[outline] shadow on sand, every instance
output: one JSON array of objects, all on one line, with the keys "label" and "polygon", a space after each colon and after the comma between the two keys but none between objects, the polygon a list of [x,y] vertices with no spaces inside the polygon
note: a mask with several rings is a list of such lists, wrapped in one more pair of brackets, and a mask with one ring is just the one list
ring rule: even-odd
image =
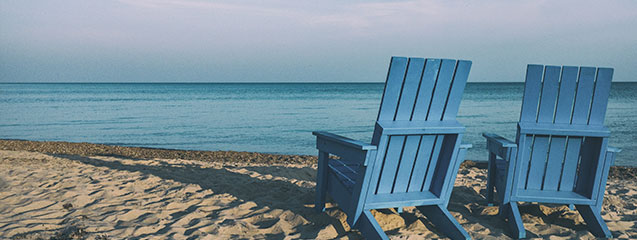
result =
[{"label": "shadow on sand", "polygon": [[[270,210],[277,209],[288,210],[305,218],[308,223],[297,226],[291,234],[300,234],[299,238],[310,239],[317,238],[319,231],[332,224],[340,236],[346,236],[356,238],[360,236],[357,232],[346,231],[344,227],[339,220],[331,217],[325,213],[316,213],[312,207],[314,199],[314,188],[299,186],[287,181],[272,179],[263,179],[255,178],[247,174],[233,172],[223,168],[203,168],[196,164],[177,164],[158,161],[154,165],[138,164],[124,164],[120,161],[107,161],[96,158],[71,155],[54,155],[50,156],[67,159],[98,167],[106,167],[110,169],[154,175],[165,180],[170,180],[185,184],[195,184],[202,188],[211,190],[213,194],[205,197],[212,197],[212,195],[229,194],[237,198],[224,209],[232,208],[250,201],[257,204],[254,210],[267,206]],[[172,224],[179,221],[181,217],[197,210],[199,206],[194,205],[183,211],[171,214],[174,220],[155,233],[164,233],[170,229]],[[279,175],[281,168],[264,166],[266,167],[249,167],[249,170],[266,175],[274,170]],[[261,228],[271,224],[267,220],[255,224]],[[279,239],[283,236],[275,236],[265,236],[271,239]],[[214,218],[219,217],[212,213],[206,217]],[[109,156],[119,160],[131,160],[129,159]],[[295,169],[283,169],[283,172],[291,172]],[[153,234],[138,237],[149,237]]]},{"label": "shadow on sand", "polygon": [[[362,237],[355,231],[347,231],[348,227],[344,226],[340,220],[325,213],[316,213],[312,207],[314,199],[314,188],[310,186],[300,186],[280,178],[302,181],[314,181],[315,176],[312,167],[254,166],[240,167],[249,171],[264,175],[271,175],[270,179],[256,178],[247,173],[239,173],[227,170],[234,168],[230,165],[226,168],[203,168],[197,164],[157,162],[153,165],[139,164],[124,164],[118,160],[131,160],[127,158],[120,158],[113,156],[118,161],[107,161],[96,158],[71,155],[51,155],[98,167],[105,167],[116,170],[154,175],[165,180],[170,180],[186,184],[194,184],[215,193],[208,196],[220,194],[229,194],[237,198],[224,209],[229,209],[250,201],[257,204],[256,209],[263,208],[288,210],[305,218],[307,223],[297,225],[289,235],[298,234],[299,238],[310,239],[317,238],[320,231],[330,225],[334,227],[339,237],[346,237],[357,239]],[[462,222],[470,224],[477,223],[489,229],[492,234],[509,236],[509,232],[506,226],[506,222],[496,215],[497,210],[487,207],[484,195],[467,186],[455,186],[453,192],[449,206],[450,211],[460,213],[461,218],[466,218]],[[560,216],[560,210],[547,215],[535,205],[524,205],[520,207],[522,214],[528,217],[540,219],[549,224],[554,224],[577,230],[583,230],[587,227],[572,221],[564,221]],[[416,210],[404,212],[400,214],[405,221],[404,227],[421,220],[426,228],[438,234],[440,233]],[[200,207],[195,205],[177,213],[171,214],[174,220],[155,233],[164,233],[183,216],[195,211]],[[265,220],[254,224],[260,228],[267,228],[277,222],[273,220]],[[399,229],[384,229],[389,234],[399,234]],[[283,235],[267,235],[268,239],[280,239]],[[379,210],[384,214],[398,214],[393,211],[387,210]],[[214,218],[219,218],[214,212],[205,217]],[[530,232],[529,237],[543,237]],[[148,237],[153,235],[149,234],[138,237]]]}]

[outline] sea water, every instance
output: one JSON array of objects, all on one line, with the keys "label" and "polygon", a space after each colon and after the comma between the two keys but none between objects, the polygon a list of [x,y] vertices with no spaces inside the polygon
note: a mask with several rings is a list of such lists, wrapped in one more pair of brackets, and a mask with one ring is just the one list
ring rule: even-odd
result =
[{"label": "sea water", "polygon": [[[315,139],[311,132],[317,130],[328,131],[366,142],[370,141],[383,89],[383,83],[138,83],[67,83],[7,84],[0,84],[0,138],[51,141],[89,142],[115,145],[194,150],[226,150],[289,154],[316,154]],[[462,142],[474,144],[465,158],[475,160],[486,160],[485,140],[481,136],[481,132],[492,132],[514,140],[524,87],[522,83],[469,83],[466,88],[459,111],[458,120],[468,128]],[[610,145],[623,149],[615,164],[637,166],[637,83],[613,83],[605,123],[611,130]]]}]

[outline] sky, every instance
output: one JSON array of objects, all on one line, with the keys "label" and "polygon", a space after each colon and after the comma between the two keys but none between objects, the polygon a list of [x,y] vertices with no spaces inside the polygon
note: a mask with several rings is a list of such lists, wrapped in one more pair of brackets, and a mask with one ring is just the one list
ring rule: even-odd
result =
[{"label": "sky", "polygon": [[482,1],[438,0],[397,1],[223,0],[219,1],[207,0],[44,0],[0,0],[0,82],[384,82],[391,55],[473,60],[469,82],[508,82],[523,81],[527,64],[615,67],[614,81],[637,81],[637,0],[578,1],[522,1],[486,0]]}]

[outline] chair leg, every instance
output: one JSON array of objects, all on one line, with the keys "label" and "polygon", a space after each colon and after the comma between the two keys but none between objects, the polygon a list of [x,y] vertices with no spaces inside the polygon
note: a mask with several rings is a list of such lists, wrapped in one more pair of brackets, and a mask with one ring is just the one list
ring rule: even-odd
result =
[{"label": "chair leg", "polygon": [[514,239],[515,238],[521,239],[526,237],[526,232],[524,228],[520,213],[516,202],[510,202],[504,205],[501,209],[500,207],[501,212],[501,216],[503,216],[507,219],[509,227],[512,231]]},{"label": "chair leg", "polygon": [[365,239],[372,240],[378,239],[385,240],[389,239],[376,220],[370,211],[371,210],[364,210],[362,214],[358,219],[354,227],[359,230]]},{"label": "chair leg", "polygon": [[315,211],[321,212],[325,210],[325,204],[327,188],[327,182],[328,174],[327,170],[328,166],[327,167],[327,162],[329,158],[329,153],[319,151],[318,161],[317,180],[316,188]]},{"label": "chair leg", "polygon": [[493,206],[494,204],[494,190],[495,186],[494,182],[496,179],[496,174],[497,170],[495,165],[495,161],[496,155],[492,153],[489,153],[488,169],[487,178],[487,191],[486,195],[487,203],[488,206]]},{"label": "chair leg", "polygon": [[597,237],[612,238],[612,235],[607,226],[605,222],[601,216],[600,210],[590,205],[574,205],[579,212],[582,217],[585,221],[590,231]]},{"label": "chair leg", "polygon": [[441,205],[431,205],[427,206],[420,206],[416,208],[425,215],[438,230],[442,232],[448,237],[452,239],[472,239],[469,235],[464,229],[457,221],[449,212],[446,208]]},{"label": "chair leg", "polygon": [[508,205],[509,204],[501,204],[499,205],[498,216],[502,218],[507,219],[509,214],[510,208]]}]

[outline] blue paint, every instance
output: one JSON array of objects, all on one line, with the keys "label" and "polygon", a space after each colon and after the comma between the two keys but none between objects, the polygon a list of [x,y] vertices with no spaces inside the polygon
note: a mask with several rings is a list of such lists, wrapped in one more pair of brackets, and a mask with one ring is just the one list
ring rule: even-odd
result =
[{"label": "blue paint", "polygon": [[[609,130],[603,125],[611,84],[613,69],[605,68],[579,67],[578,79],[574,79],[574,68],[550,66],[528,65],[522,108],[515,143],[495,134],[485,133],[489,157],[487,185],[487,202],[500,204],[500,216],[506,217],[515,238],[524,238],[526,234],[517,207],[517,202],[531,202],[575,205],[592,233],[598,237],[612,237],[600,213],[609,169],[620,150],[608,147]],[[563,100],[559,100],[558,91],[566,96]],[[494,202],[494,187],[497,192],[497,197]],[[560,75],[565,76],[560,83]],[[572,107],[572,112],[567,110]]]},{"label": "blue paint", "polygon": [[[315,208],[320,211],[324,209],[327,193],[333,198],[347,215],[349,225],[360,230],[366,239],[389,239],[370,213],[371,209],[398,208],[415,205],[442,234],[453,239],[470,239],[469,235],[448,211],[447,207],[460,163],[464,160],[466,151],[470,144],[461,145],[462,134],[465,129],[455,119],[471,65],[470,61],[443,59],[441,65],[439,59],[392,57],[371,145],[326,132],[312,132],[316,137],[316,146],[319,153]],[[414,119],[415,107],[421,99],[430,99],[429,105],[425,105],[427,115],[416,114]],[[428,65],[440,66],[439,75],[423,75]],[[416,91],[424,85],[435,87],[430,91]],[[423,141],[428,142],[433,137],[435,142],[430,146],[420,147]],[[328,158],[328,153],[341,158],[337,160]],[[409,183],[417,183],[417,187],[410,187]]]}]

